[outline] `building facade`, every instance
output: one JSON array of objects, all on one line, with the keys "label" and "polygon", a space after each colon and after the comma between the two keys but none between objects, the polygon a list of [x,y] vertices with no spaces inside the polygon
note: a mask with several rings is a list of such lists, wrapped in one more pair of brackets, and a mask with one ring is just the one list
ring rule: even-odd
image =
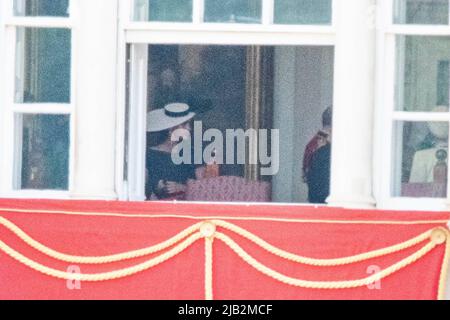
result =
[{"label": "building facade", "polygon": [[[450,114],[449,110],[450,68],[450,9],[448,0],[265,0],[224,2],[211,0],[170,1],[114,0],[71,0],[51,1],[3,0],[0,10],[0,198],[94,199],[107,200],[145,200],[146,113],[158,103],[164,80],[175,76],[180,93],[185,89],[195,96],[210,94],[215,112],[204,115],[202,120],[210,128],[275,128],[280,130],[279,171],[271,179],[273,202],[280,206],[306,202],[306,184],[302,181],[301,162],[306,144],[318,128],[323,110],[332,104],[333,117],[330,195],[327,201],[330,206],[403,210],[445,211],[449,208],[447,157]],[[258,180],[258,174],[249,166],[229,166],[230,174]]]}]

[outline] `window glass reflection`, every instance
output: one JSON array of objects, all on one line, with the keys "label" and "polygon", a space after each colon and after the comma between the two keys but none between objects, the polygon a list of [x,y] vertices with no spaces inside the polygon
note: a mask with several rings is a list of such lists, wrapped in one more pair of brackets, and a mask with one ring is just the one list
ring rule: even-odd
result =
[{"label": "window glass reflection", "polygon": [[69,29],[45,28],[31,28],[19,27],[17,29],[15,79],[15,103],[70,103],[71,81],[71,32]]},{"label": "window glass reflection", "polygon": [[449,24],[449,0],[394,0],[394,22],[400,24]]},{"label": "window glass reflection", "polygon": [[275,3],[275,16],[274,20],[276,24],[314,24],[312,25],[321,24],[331,24],[332,0],[277,0]]},{"label": "window glass reflection", "polygon": [[205,0],[205,22],[239,23],[261,23],[261,13],[262,7],[261,0]]},{"label": "window glass reflection", "polygon": [[18,189],[47,190],[68,190],[68,184],[69,142],[69,116],[65,115],[49,115],[27,114],[27,115],[16,115],[16,124],[20,129],[21,137],[17,144],[21,147],[20,160],[16,162],[21,164],[19,169],[21,183]]},{"label": "window glass reflection", "polygon": [[[447,122],[397,122],[395,125],[395,140],[393,153],[395,161],[394,171],[394,196],[413,197],[442,198],[446,198],[447,189],[448,165],[448,148],[449,126]],[[444,111],[442,106],[435,111]]]},{"label": "window glass reflection", "polygon": [[404,111],[429,112],[437,106],[450,106],[450,101],[449,97],[450,79],[450,37],[405,36],[398,36],[397,41],[396,110]]},{"label": "window glass reflection", "polygon": [[135,20],[142,21],[149,21],[172,22],[192,22],[192,15],[193,5],[192,0],[135,0]]},{"label": "window glass reflection", "polygon": [[17,16],[44,16],[65,17],[69,17],[69,0],[14,0],[14,14]]}]

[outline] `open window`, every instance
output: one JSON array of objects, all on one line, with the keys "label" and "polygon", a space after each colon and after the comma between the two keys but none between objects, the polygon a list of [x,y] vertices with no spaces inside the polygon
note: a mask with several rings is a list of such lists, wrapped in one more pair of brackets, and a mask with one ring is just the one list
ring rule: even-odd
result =
[{"label": "open window", "polygon": [[[329,46],[192,45],[172,44],[135,44],[129,46],[129,93],[127,105],[126,178],[130,200],[171,200],[235,202],[324,203],[329,193],[331,150],[331,125],[333,90],[334,48]],[[187,187],[179,197],[167,196],[167,190],[157,190],[158,184],[172,182],[162,176],[167,162],[176,161],[173,154],[162,148],[170,144],[171,130],[147,132],[153,111],[160,110],[173,103],[187,104],[196,116],[190,120],[190,142],[182,153],[183,164],[176,168],[188,177],[179,182]],[[321,148],[320,155],[314,154]]]}]

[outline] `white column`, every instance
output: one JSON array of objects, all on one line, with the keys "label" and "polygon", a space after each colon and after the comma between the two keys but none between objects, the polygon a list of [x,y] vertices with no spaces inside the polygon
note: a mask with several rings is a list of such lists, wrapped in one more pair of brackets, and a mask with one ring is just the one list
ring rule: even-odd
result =
[{"label": "white column", "polygon": [[375,205],[372,182],[373,146],[373,124],[375,76],[375,47],[376,35],[372,13],[374,13],[375,0],[336,0],[335,11],[336,26],[335,69],[333,141],[331,182],[331,194],[327,202],[333,206],[360,208],[369,208]]},{"label": "white column", "polygon": [[5,50],[6,52],[7,44],[5,38],[5,26],[6,10],[9,10],[8,1],[0,1],[0,70],[2,70],[0,73],[0,146],[2,146],[2,150],[0,152],[0,176],[4,177],[0,181],[0,192],[5,192],[9,190],[12,179],[5,179],[8,177],[9,167],[7,159],[5,155],[8,134],[7,133],[7,122],[5,109],[9,102],[6,98],[6,89],[7,83],[6,74],[3,70],[7,70],[6,57]]},{"label": "white column", "polygon": [[296,51],[295,47],[283,47],[275,49],[274,110],[274,128],[280,130],[280,136],[282,140],[280,146],[279,173],[272,178],[272,194],[274,202],[291,202],[293,198],[293,175],[294,165],[299,165],[294,160],[294,147],[295,117],[295,87],[296,83],[295,79],[296,75]]},{"label": "white column", "polygon": [[74,140],[73,138],[75,156],[74,167],[74,181],[71,196],[77,198],[116,199],[115,184],[115,146],[116,102],[117,42],[118,4],[117,0],[78,0],[72,2],[75,25],[73,29],[73,43],[74,63],[73,70],[76,74],[75,111]]}]

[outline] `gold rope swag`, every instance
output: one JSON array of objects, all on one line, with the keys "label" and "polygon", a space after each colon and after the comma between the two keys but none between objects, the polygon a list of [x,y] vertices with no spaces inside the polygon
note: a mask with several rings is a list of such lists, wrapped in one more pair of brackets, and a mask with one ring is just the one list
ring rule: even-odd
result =
[{"label": "gold rope swag", "polygon": [[[149,247],[106,256],[77,256],[59,252],[48,247],[32,238],[16,225],[4,217],[0,217],[0,224],[13,233],[30,247],[54,259],[65,262],[83,264],[104,264],[132,259],[158,253],[159,255],[139,264],[109,272],[93,274],[76,274],[58,270],[45,266],[23,255],[0,240],[0,250],[19,262],[43,274],[60,279],[93,282],[105,281],[127,277],[142,272],[171,259],[188,248],[199,240],[204,238],[205,256],[205,299],[213,300],[213,244],[215,239],[223,242],[245,262],[263,274],[282,283],[293,286],[312,289],[345,289],[366,286],[389,276],[417,261],[439,246],[445,245],[445,253],[440,276],[438,298],[444,300],[448,265],[450,257],[450,233],[446,228],[438,227],[429,230],[413,238],[398,244],[356,255],[334,259],[316,259],[299,255],[285,251],[272,245],[250,232],[234,224],[221,220],[210,220],[197,223],[189,227],[167,240]],[[292,262],[319,267],[328,267],[346,265],[364,261],[402,251],[427,241],[422,247],[412,254],[376,274],[360,279],[341,281],[309,281],[290,277],[280,273],[266,266],[254,258],[229,236],[222,232],[217,230],[218,228],[232,232],[251,241],[271,254]]]}]

